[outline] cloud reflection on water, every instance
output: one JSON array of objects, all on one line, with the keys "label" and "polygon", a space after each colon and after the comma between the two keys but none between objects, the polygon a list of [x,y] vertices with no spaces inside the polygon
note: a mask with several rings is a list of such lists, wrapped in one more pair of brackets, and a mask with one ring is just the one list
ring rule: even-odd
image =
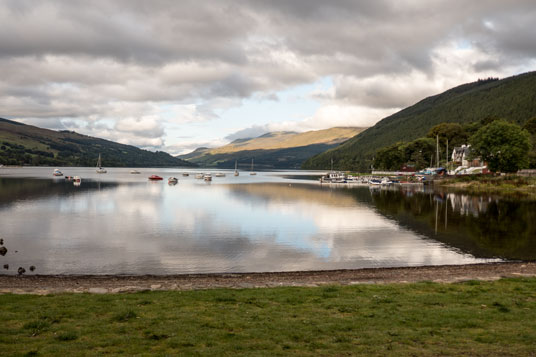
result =
[{"label": "cloud reflection on water", "polygon": [[105,190],[89,190],[78,194],[35,198],[4,209],[0,219],[2,234],[20,251],[19,255],[9,257],[11,265],[37,265],[39,273],[96,274],[130,273],[135,274],[161,274],[203,272],[229,272],[303,270],[472,263],[480,260],[458,252],[405,229],[343,191],[332,191],[309,185],[263,184],[207,185],[183,184],[169,186],[164,183],[140,183],[136,184],[121,184]]}]

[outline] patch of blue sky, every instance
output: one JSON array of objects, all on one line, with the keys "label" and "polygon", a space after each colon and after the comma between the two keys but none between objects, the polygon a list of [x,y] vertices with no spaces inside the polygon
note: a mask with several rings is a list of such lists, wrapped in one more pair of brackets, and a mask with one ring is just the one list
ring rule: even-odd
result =
[{"label": "patch of blue sky", "polygon": [[[319,80],[309,84],[301,85],[266,95],[256,94],[249,98],[243,99],[238,106],[224,109],[214,109],[218,119],[186,123],[168,129],[167,144],[173,144],[174,139],[184,135],[197,138],[199,142],[208,141],[218,138],[220,139],[239,130],[254,126],[261,126],[273,123],[293,121],[300,121],[313,115],[323,103],[312,96],[314,92],[328,91],[333,85],[331,77],[324,77]],[[270,94],[275,94],[276,100]],[[162,107],[164,113],[167,111]],[[168,113],[163,116],[172,114]]]}]

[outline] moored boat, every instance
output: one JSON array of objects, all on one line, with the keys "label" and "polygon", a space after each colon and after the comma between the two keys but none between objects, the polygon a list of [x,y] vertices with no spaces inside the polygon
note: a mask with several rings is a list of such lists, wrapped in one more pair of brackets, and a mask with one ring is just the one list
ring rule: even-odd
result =
[{"label": "moored boat", "polygon": [[130,174],[140,174],[140,171],[133,169],[134,170],[130,170]]},{"label": "moored boat", "polygon": [[205,174],[203,177],[204,181],[212,181],[212,175],[210,174]]},{"label": "moored boat", "polygon": [[237,169],[237,160],[235,160],[235,167],[234,176],[239,176],[239,173]]},{"label": "moored boat", "polygon": [[157,175],[152,175],[147,179],[154,181],[163,180],[163,178]]},{"label": "moored boat", "polygon": [[224,173],[217,173],[213,176],[218,177],[224,177],[227,175]]},{"label": "moored boat", "polygon": [[105,170],[102,166],[101,158],[101,154],[99,154],[99,155],[96,167],[97,167],[96,172],[100,174],[105,173],[107,173],[106,168]]},{"label": "moored boat", "polygon": [[183,172],[182,175],[184,177],[188,177],[189,175],[189,173],[185,172]]},{"label": "moored boat", "polygon": [[178,178],[174,177],[169,177],[168,179],[168,183],[170,184],[174,184],[178,183]]},{"label": "moored boat", "polygon": [[54,169],[53,174],[53,176],[63,176],[63,173],[58,169]]}]

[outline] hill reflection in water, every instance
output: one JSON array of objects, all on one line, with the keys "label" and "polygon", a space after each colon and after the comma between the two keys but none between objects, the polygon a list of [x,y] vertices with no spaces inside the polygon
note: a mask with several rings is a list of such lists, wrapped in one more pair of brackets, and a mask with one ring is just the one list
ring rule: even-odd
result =
[{"label": "hill reflection in water", "polygon": [[[449,209],[447,230],[435,232],[435,216],[444,214],[441,204],[433,195],[383,191],[374,194],[366,187],[351,189],[332,189],[311,184],[270,183],[200,184],[193,179],[171,186],[161,182],[124,182],[106,183],[84,182],[79,191],[64,183],[44,180],[8,178],[0,180],[0,235],[4,238],[9,251],[2,261],[13,267],[35,265],[39,274],[166,274],[226,272],[281,271],[474,263],[498,256],[512,258],[506,255],[494,254],[494,248],[482,249],[482,239],[472,242],[476,234],[474,222],[482,218],[482,213],[476,216]],[[5,182],[17,179],[17,184]]]}]

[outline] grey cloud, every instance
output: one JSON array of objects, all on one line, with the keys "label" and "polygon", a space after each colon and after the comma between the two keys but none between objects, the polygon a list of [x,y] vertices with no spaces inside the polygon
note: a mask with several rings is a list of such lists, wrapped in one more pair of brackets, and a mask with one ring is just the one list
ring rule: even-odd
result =
[{"label": "grey cloud", "polygon": [[232,141],[237,139],[241,139],[254,138],[260,136],[269,132],[269,129],[265,126],[254,125],[254,126],[243,129],[231,134],[226,136],[225,139]]},{"label": "grey cloud", "polygon": [[[151,108],[159,104],[195,103],[202,118],[217,118],[217,109],[225,108],[226,102],[251,97],[261,98],[296,85],[312,83],[323,77],[335,77],[335,101],[353,103],[368,108],[392,108],[405,106],[424,96],[436,93],[436,88],[426,83],[441,74],[436,67],[437,51],[450,43],[464,42],[487,56],[471,60],[466,69],[486,75],[490,72],[506,72],[536,59],[536,6],[532,0],[436,1],[431,3],[390,1],[334,1],[312,0],[217,2],[117,0],[35,2],[27,0],[7,1],[0,3],[0,105],[6,116],[18,118],[80,118],[89,122],[101,118],[110,118],[115,121],[152,114]],[[407,82],[414,89],[402,93],[393,84],[398,78],[415,79],[414,73],[420,73],[419,82]],[[150,135],[163,135],[166,129],[155,129]],[[254,132],[251,128],[231,138]],[[120,110],[125,102],[132,112]]]}]

